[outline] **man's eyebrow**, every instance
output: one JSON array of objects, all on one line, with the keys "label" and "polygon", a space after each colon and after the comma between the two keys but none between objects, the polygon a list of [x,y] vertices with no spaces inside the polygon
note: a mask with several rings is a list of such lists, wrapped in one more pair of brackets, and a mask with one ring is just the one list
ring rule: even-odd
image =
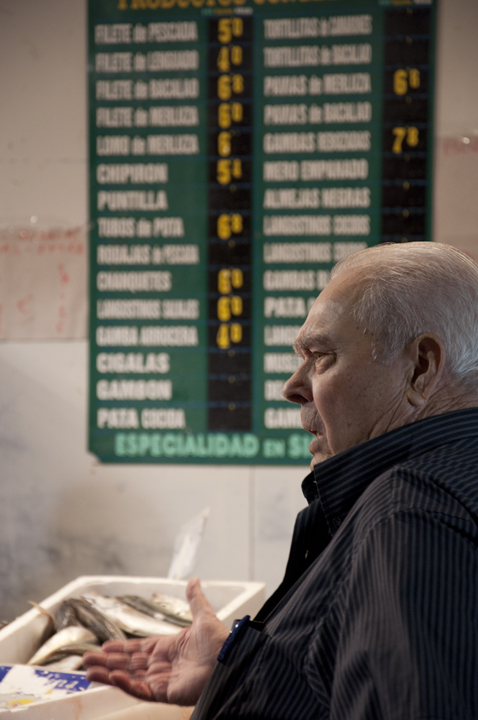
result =
[{"label": "man's eyebrow", "polygon": [[315,345],[325,345],[330,346],[332,343],[330,335],[321,331],[310,331],[297,338],[293,344],[293,348],[296,354],[300,355],[301,351],[308,350]]}]

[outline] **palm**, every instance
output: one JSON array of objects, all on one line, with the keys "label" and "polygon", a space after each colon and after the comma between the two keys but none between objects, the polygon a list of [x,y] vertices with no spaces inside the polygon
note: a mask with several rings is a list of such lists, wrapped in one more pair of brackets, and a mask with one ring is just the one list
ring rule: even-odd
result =
[{"label": "palm", "polygon": [[141,640],[113,641],[105,643],[99,653],[92,652],[85,655],[84,662],[88,669],[87,675],[89,679],[114,685],[141,699],[189,705],[196,703],[214,667],[219,650],[228,634],[226,628],[218,619],[201,591],[198,580],[193,580],[188,584],[187,593],[193,616],[193,625],[174,636],[163,636]]}]

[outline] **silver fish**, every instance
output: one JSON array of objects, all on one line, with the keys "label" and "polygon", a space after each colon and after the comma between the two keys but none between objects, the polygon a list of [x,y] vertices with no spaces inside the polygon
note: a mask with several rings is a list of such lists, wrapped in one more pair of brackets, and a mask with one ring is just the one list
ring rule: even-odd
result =
[{"label": "silver fish", "polygon": [[160,612],[157,604],[152,601],[136,595],[127,594],[119,596],[116,599],[127,604],[131,607],[152,617],[159,619],[165,619],[165,616]]},{"label": "silver fish", "polygon": [[102,641],[113,639],[123,640],[127,638],[122,629],[112,620],[111,616],[107,616],[96,606],[94,606],[83,597],[79,599],[71,598],[69,601],[74,609],[78,618],[83,625],[87,627]]},{"label": "silver fish", "polygon": [[74,607],[71,605],[70,600],[67,599],[62,601],[55,614],[55,620],[56,628],[57,632],[65,627],[73,625],[81,625],[76,615]]},{"label": "silver fish", "polygon": [[184,625],[190,625],[193,620],[189,606],[187,602],[178,598],[166,594],[154,593],[153,598],[159,609],[169,621]]},{"label": "silver fish", "polygon": [[96,635],[86,628],[81,626],[71,626],[61,630],[46,641],[42,646],[30,659],[27,664],[32,665],[40,665],[55,652],[61,648],[72,644],[73,643],[84,642],[93,643],[97,642]]},{"label": "silver fish", "polygon": [[83,655],[68,655],[57,661],[45,663],[43,666],[46,669],[53,671],[61,672],[65,672],[77,670],[81,669],[83,665]]},{"label": "silver fish", "polygon": [[78,655],[82,657],[85,652],[98,650],[98,640],[96,643],[90,642],[77,642],[66,645],[52,652],[42,663],[35,663],[44,665],[58,662],[71,655]]},{"label": "silver fish", "polygon": [[116,598],[108,597],[95,593],[86,593],[82,596],[96,608],[106,615],[123,630],[131,635],[142,637],[146,637],[156,635],[175,634],[180,629],[167,622],[159,618],[154,618],[139,611],[122,602]]}]

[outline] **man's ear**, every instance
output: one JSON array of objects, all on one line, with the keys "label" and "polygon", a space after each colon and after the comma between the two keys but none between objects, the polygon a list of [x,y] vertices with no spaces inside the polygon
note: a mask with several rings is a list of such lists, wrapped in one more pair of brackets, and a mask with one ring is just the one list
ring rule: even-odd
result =
[{"label": "man's ear", "polygon": [[434,393],[443,375],[446,355],[444,344],[440,337],[433,333],[424,333],[417,337],[410,345],[408,350],[412,364],[407,392],[407,398],[412,405],[418,408],[426,404]]}]

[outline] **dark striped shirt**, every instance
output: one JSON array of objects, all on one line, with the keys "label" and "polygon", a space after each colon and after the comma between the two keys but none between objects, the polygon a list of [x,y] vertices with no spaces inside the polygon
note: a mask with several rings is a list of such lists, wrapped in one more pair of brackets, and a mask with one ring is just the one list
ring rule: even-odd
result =
[{"label": "dark striped shirt", "polygon": [[283,583],[254,620],[245,625],[214,672],[196,708],[194,719],[321,720],[476,720],[478,716],[478,408],[444,414],[406,426],[359,445],[315,467],[302,486],[310,505],[297,517],[290,557]]}]

